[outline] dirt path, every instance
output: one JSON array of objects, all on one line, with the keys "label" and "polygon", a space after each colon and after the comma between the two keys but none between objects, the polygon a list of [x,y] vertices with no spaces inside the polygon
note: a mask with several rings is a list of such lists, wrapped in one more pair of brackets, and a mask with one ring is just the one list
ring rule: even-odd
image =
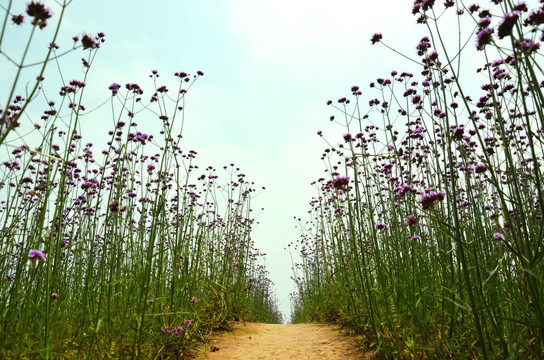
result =
[{"label": "dirt path", "polygon": [[242,323],[236,325],[234,331],[224,333],[211,341],[197,358],[201,360],[211,359],[248,360],[257,360],[272,359],[276,360],[291,359],[325,359],[329,360],[340,359],[372,359],[372,353],[364,353],[358,347],[354,338],[340,333],[337,328],[323,325],[311,324],[281,325],[280,324]]}]

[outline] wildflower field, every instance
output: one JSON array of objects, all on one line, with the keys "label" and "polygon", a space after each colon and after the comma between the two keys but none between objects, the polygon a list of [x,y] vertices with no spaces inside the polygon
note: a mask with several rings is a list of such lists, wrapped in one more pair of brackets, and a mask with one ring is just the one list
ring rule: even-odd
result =
[{"label": "wildflower field", "polygon": [[[251,236],[254,221],[251,208],[252,197],[260,190],[232,163],[220,169],[197,166],[197,151],[183,148],[184,108],[189,89],[204,74],[199,70],[193,75],[180,71],[170,76],[179,84],[175,89],[162,85],[158,70],[150,71],[147,85],[113,83],[104,90],[102,107],[111,108],[111,128],[98,130],[105,146],[92,144],[98,139],[88,138],[81,130],[82,119],[92,123],[95,109],[87,108],[85,101],[86,85],[92,78],[92,64],[106,40],[106,34],[82,34],[66,39],[59,36],[65,9],[72,2],[65,0],[56,14],[41,2],[2,2],[0,44],[3,78],[10,77],[10,82],[1,82],[6,98],[0,99],[0,339],[0,359],[183,358],[184,352],[214,329],[226,326],[228,321],[244,319],[276,323],[282,321],[261,254],[254,246]],[[82,70],[75,75],[63,72],[63,61],[79,62]],[[151,121],[162,124],[161,133],[147,134],[145,124]],[[10,36],[17,36],[18,47],[7,50],[5,45]],[[42,54],[39,61],[29,60],[31,54]],[[55,76],[47,77],[51,68],[59,68]],[[65,47],[57,44],[68,42],[74,45]]]},{"label": "wildflower field", "polygon": [[[479,2],[415,0],[412,15],[428,35],[414,42],[414,54],[402,54],[415,72],[396,70],[372,82],[368,90],[353,85],[350,96],[327,102],[336,112],[329,118],[345,128],[343,139],[330,141],[321,156],[326,165],[325,176],[315,181],[316,195],[309,204],[309,220],[300,222],[301,238],[295,245],[303,260],[296,265],[294,276],[298,290],[292,297],[292,322],[321,321],[334,322],[353,327],[363,336],[363,342],[382,358],[535,359],[544,357],[544,180],[544,92],[541,44],[544,39],[544,1],[495,0]],[[394,40],[377,33],[370,38],[377,51],[395,52]]]},{"label": "wildflower field", "polygon": [[[300,238],[290,248],[298,252],[293,277],[297,290],[291,297],[292,323],[321,322],[342,324],[361,336],[361,344],[378,358],[487,359],[544,359],[544,159],[544,79],[541,44],[544,40],[544,1],[481,0],[477,3],[460,0],[414,0],[411,15],[427,35],[413,41],[413,54],[396,51],[395,40],[376,33],[369,38],[374,51],[397,57],[406,69],[393,69],[364,87],[351,86],[350,95],[327,103],[334,113],[329,117],[345,135],[331,140],[324,131],[316,133],[328,144],[320,155],[326,168],[323,176],[312,183],[317,194],[310,201],[307,219],[299,219]],[[179,71],[167,76],[154,69],[130,83],[105,85],[99,105],[89,105],[94,61],[108,44],[105,33],[64,35],[61,24],[71,0],[58,1],[55,13],[41,1],[18,2],[0,1],[0,359],[184,358],[211,332],[237,319],[273,323],[283,322],[263,255],[255,246],[251,234],[255,224],[254,198],[263,190],[233,163],[198,166],[198,150],[184,147],[185,106],[204,73]],[[110,126],[88,130],[94,119],[106,111]],[[67,64],[77,64],[79,70],[72,75]],[[150,122],[161,125],[158,131],[148,130]]]}]

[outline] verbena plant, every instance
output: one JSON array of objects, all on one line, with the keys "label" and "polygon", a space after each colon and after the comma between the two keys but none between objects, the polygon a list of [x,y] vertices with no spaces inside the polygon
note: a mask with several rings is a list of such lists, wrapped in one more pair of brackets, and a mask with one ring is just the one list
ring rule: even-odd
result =
[{"label": "verbena plant", "polygon": [[[322,157],[327,165],[327,176],[315,182],[318,194],[311,202],[311,219],[301,226],[303,233],[298,247],[303,263],[297,264],[295,275],[298,291],[293,297],[293,321],[334,321],[357,328],[378,355],[388,358],[542,358],[544,354],[544,193],[543,165],[544,145],[544,87],[540,47],[544,37],[544,4],[496,0],[480,5],[448,0],[439,5],[431,0],[415,0],[412,12],[429,33],[416,46],[419,73],[397,72],[371,83],[370,101],[364,103],[359,87],[353,86],[351,99],[343,97],[334,106],[342,116],[330,119],[345,125],[346,132],[341,143],[325,150]],[[372,35],[372,43],[383,43],[381,34]],[[449,17],[447,29],[440,24]]]},{"label": "verbena plant", "polygon": [[[0,105],[0,195],[0,358],[176,358],[214,328],[225,326],[228,320],[250,319],[267,322],[280,322],[281,318],[268,276],[251,238],[253,222],[250,205],[256,189],[233,164],[223,167],[228,180],[221,181],[215,168],[200,169],[195,163],[196,151],[183,149],[182,132],[184,118],[183,109],[188,90],[203,73],[199,71],[192,76],[184,72],[174,73],[180,86],[173,90],[159,83],[157,70],[150,73],[152,91],[147,96],[137,83],[110,85],[105,95],[105,104],[111,107],[111,130],[103,129],[104,148],[95,153],[95,147],[82,132],[82,120],[91,121],[94,113],[82,103],[92,63],[105,37],[104,33],[74,37],[74,48],[64,51],[56,45],[67,1],[60,6],[61,12],[57,17],[43,3],[32,1],[26,5],[25,13],[19,14],[11,1],[1,7],[3,15],[0,37],[0,56],[4,57],[2,76],[11,76],[12,82],[3,84],[7,89],[7,97]],[[82,54],[82,79],[67,80],[59,59],[72,52]],[[26,43],[21,39],[18,55],[9,52],[2,47],[14,26],[28,27]],[[61,88],[50,91],[44,69],[56,64]],[[150,120],[161,123],[160,134],[149,135],[137,122]],[[48,30],[53,19],[56,23],[49,45],[35,40],[41,30]],[[43,58],[37,62],[26,60],[33,49],[46,49]],[[41,103],[46,104],[42,114],[37,112]],[[24,76],[35,69],[31,77]]]}]

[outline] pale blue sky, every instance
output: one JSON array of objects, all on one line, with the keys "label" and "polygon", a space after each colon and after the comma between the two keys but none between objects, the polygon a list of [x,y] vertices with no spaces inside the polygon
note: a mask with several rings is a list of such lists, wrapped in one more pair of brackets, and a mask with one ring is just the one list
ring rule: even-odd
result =
[{"label": "pale blue sky", "polygon": [[[387,43],[412,55],[423,30],[411,15],[412,0],[363,1],[359,0],[265,0],[208,0],[190,1],[96,0],[92,1],[74,0],[67,10],[60,46],[71,47],[71,37],[84,31],[92,35],[103,30],[107,40],[100,50],[91,72],[87,95],[100,101],[109,95],[107,86],[113,82],[149,84],[148,73],[156,68],[165,82],[175,83],[171,74],[177,71],[195,72],[201,69],[205,74],[191,90],[187,100],[183,147],[199,151],[198,163],[201,168],[211,165],[219,169],[233,161],[256,185],[268,188],[253,201],[255,211],[266,208],[258,217],[259,224],[253,234],[257,247],[268,254],[266,262],[284,313],[289,313],[289,292],[293,291],[291,263],[285,247],[299,237],[293,217],[305,217],[314,190],[309,183],[322,176],[321,152],[327,145],[315,134],[320,129],[333,144],[340,142],[343,129],[327,121],[334,109],[326,106],[326,100],[349,96],[351,85],[360,85],[365,93],[369,82],[386,75],[392,70],[410,70],[414,66],[381,46],[371,46],[369,39],[374,32],[382,32]],[[69,78],[78,78],[81,74],[78,57],[71,57],[77,64],[71,68],[65,63]],[[109,118],[103,125],[94,117],[92,127],[102,129],[109,128]],[[52,1],[45,1],[46,5],[55,8]],[[151,123],[147,132],[154,132]]]}]

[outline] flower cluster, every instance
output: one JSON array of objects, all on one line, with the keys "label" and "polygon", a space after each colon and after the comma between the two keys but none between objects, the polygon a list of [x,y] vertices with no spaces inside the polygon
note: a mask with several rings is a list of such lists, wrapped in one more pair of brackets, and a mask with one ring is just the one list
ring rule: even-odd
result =
[{"label": "flower cluster", "polygon": [[177,327],[173,328],[168,327],[166,326],[162,326],[161,330],[164,332],[176,335],[178,335],[184,332],[184,330],[192,324],[192,320],[186,320],[183,324]]},{"label": "flower cluster", "polygon": [[423,210],[426,210],[432,207],[436,201],[441,201],[445,199],[445,193],[441,191],[437,192],[431,191],[423,195],[419,201],[421,205]]},{"label": "flower cluster", "polygon": [[[50,8],[46,8],[43,3],[35,1],[31,1],[33,2],[28,3],[26,11],[29,16],[33,18],[32,25],[37,26],[42,30],[47,24],[47,19],[52,18],[52,11]],[[23,19],[22,15],[18,15],[16,20],[13,20],[14,23],[18,25],[22,24]]]},{"label": "flower cluster", "polygon": [[32,261],[40,260],[43,261],[45,260],[45,255],[42,251],[33,249],[34,250],[30,250],[28,254],[28,259],[30,259]]},{"label": "flower cluster", "polygon": [[333,187],[340,190],[345,189],[348,187],[350,178],[347,176],[338,176],[332,181]]}]

